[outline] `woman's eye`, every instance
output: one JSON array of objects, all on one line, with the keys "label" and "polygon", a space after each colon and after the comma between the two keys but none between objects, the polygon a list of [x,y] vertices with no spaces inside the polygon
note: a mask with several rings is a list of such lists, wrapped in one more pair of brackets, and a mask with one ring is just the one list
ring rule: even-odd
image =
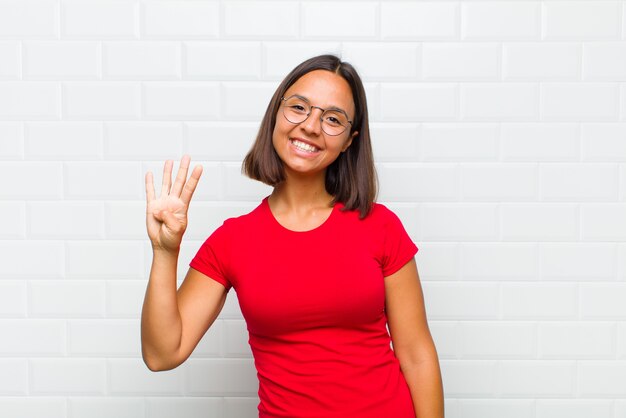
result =
[{"label": "woman's eye", "polygon": [[341,124],[339,120],[337,118],[333,117],[327,117],[326,120],[329,123],[333,125],[339,125]]},{"label": "woman's eye", "polygon": [[306,110],[304,106],[300,105],[292,105],[291,108],[296,111],[304,113]]}]

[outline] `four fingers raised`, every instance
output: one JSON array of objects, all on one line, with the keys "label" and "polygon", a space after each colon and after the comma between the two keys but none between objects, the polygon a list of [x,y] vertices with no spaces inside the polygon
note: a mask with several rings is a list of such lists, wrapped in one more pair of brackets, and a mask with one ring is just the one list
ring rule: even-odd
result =
[{"label": "four fingers raised", "polygon": [[[171,176],[173,168],[173,160],[167,160],[164,165],[161,193],[160,198],[170,194],[176,197],[180,197],[184,204],[188,205],[196,188],[203,170],[202,166],[199,165],[195,166],[188,181],[187,175],[191,160],[188,155],[184,155],[181,159],[180,165],[177,174],[174,184],[171,183]],[[145,178],[147,204],[155,199],[154,181],[152,172],[147,172]]]}]

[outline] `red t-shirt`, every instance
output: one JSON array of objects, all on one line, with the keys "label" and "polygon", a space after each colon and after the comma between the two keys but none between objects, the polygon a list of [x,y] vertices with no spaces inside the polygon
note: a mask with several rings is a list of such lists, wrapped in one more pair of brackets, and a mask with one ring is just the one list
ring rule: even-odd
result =
[{"label": "red t-shirt", "polygon": [[390,337],[386,327],[384,276],[391,275],[411,260],[418,250],[407,234],[398,217],[383,205],[375,204],[371,213],[361,221],[357,211],[341,211],[342,203],[336,204],[328,219],[317,228],[302,233],[286,229],[275,219],[265,198],[260,205],[247,215],[226,220],[202,245],[189,266],[223,284],[228,290],[232,286],[236,290],[242,313],[246,321],[259,382],[259,417],[264,418],[415,418],[409,389],[390,345]]}]

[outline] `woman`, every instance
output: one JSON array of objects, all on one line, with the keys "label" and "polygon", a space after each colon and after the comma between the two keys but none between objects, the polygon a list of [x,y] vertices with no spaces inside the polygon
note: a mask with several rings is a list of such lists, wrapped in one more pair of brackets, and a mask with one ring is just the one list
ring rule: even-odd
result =
[{"label": "woman", "polygon": [[175,182],[171,185],[172,161],[165,164],[161,196],[156,199],[151,172],[146,175],[148,232],[153,246],[154,257],[142,314],[142,349],[144,361],[151,370],[168,370],[184,362],[221,311],[228,291],[234,286],[246,322],[259,379],[259,417],[443,418],[443,394],[437,354],[427,325],[422,293],[414,257],[417,250],[396,215],[382,205],[375,203],[376,183],[369,133],[367,106],[362,82],[353,67],[328,54],[307,60],[294,69],[279,86],[268,107],[254,145],[244,160],[243,171],[250,177],[275,187],[272,193],[247,215],[227,220],[201,245],[179,290],[175,290],[179,246],[187,224],[186,211],[203,169],[197,165],[188,180],[189,157],[183,157]]}]

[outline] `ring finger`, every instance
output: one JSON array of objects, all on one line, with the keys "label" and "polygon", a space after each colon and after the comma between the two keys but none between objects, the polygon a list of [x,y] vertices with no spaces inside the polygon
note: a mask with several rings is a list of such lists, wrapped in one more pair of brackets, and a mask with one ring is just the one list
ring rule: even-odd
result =
[{"label": "ring finger", "polygon": [[171,175],[172,171],[173,161],[169,160],[168,159],[165,163],[163,173],[162,186],[160,196],[161,197],[169,194],[171,185]]}]

